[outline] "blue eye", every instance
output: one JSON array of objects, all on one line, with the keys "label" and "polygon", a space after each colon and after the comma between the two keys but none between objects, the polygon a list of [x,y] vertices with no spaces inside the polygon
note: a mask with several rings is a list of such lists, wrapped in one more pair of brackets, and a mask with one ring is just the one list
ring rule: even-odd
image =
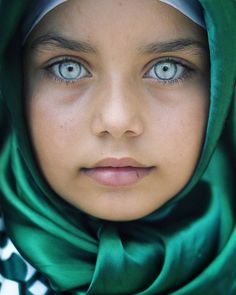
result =
[{"label": "blue eye", "polygon": [[60,61],[49,67],[50,72],[55,75],[57,79],[68,81],[75,81],[83,78],[87,76],[88,76],[88,72],[85,68],[80,62],[72,61]]},{"label": "blue eye", "polygon": [[152,67],[145,75],[145,77],[152,78],[158,80],[162,82],[172,82],[177,81],[183,79],[185,74],[189,71],[191,70],[187,68],[187,67],[173,60],[172,61],[164,60],[165,61],[160,61],[155,63]]}]

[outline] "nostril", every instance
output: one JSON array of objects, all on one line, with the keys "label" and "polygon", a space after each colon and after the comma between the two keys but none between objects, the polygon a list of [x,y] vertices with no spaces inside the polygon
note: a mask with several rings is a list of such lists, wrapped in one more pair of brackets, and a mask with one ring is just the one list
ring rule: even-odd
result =
[{"label": "nostril", "polygon": [[143,124],[138,122],[136,121],[138,120],[134,120],[130,122],[120,122],[112,121],[114,122],[102,121],[96,120],[96,123],[94,120],[92,127],[92,131],[95,135],[100,137],[110,135],[110,136],[115,138],[130,137],[136,137],[142,134],[144,129]]}]

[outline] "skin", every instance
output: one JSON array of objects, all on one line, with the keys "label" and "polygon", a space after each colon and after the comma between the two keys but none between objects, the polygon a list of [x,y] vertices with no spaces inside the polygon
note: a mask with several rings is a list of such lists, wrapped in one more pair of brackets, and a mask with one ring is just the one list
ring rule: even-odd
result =
[{"label": "skin", "polygon": [[[158,1],[146,0],[124,1],[98,0],[94,6],[94,0],[71,0],[59,6],[47,15],[32,32],[26,46],[24,60],[25,90],[28,123],[37,160],[40,168],[47,181],[57,194],[78,208],[94,216],[108,220],[133,220],[147,215],[160,207],[178,193],[187,184],[193,173],[200,155],[207,120],[209,97],[209,60],[207,48],[207,39],[204,30],[173,8]],[[154,167],[150,174],[134,184],[116,187],[100,184],[84,174],[82,168],[92,167],[99,161],[108,157],[120,158],[130,157],[146,166]],[[66,56],[77,62],[81,62],[85,69],[82,77],[71,82],[58,78],[55,63]],[[176,79],[165,81],[153,74],[154,65],[169,58],[176,60],[172,64],[180,63],[180,68],[185,73]],[[66,39],[86,42],[86,48],[65,48],[57,42],[50,40],[49,36],[59,35]],[[192,40],[190,44],[177,48],[172,41],[180,41],[184,39]],[[160,43],[170,45],[160,47]]]}]

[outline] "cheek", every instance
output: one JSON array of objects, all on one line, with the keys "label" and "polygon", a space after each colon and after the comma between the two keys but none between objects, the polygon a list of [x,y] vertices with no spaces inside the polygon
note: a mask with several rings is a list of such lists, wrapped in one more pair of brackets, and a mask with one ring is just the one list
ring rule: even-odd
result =
[{"label": "cheek", "polygon": [[[153,145],[162,161],[162,163],[176,167],[181,164],[182,166],[185,164],[192,169],[194,168],[199,157],[204,138],[208,115],[209,95],[208,84],[205,86],[200,86],[183,92],[178,94],[173,94],[173,97],[169,96],[169,101],[170,103],[160,107],[160,105],[156,107],[156,111],[153,111],[152,116],[154,124],[150,124],[152,127],[150,134],[155,134],[155,139],[152,141]],[[155,110],[155,106],[151,109]]]},{"label": "cheek", "polygon": [[86,112],[81,109],[80,106],[75,105],[55,103],[55,101],[49,99],[45,99],[45,97],[57,97],[56,92],[48,92],[42,93],[38,92],[38,94],[34,96],[34,94],[28,101],[27,110],[29,127],[34,147],[39,164],[46,176],[49,172],[53,174],[70,169],[73,169],[74,165],[74,159],[78,154],[82,142],[87,133],[87,120]]}]

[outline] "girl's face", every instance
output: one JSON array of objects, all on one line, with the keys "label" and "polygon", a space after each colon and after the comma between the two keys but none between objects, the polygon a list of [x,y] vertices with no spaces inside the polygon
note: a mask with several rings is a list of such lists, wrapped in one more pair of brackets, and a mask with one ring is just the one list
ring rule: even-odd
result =
[{"label": "girl's face", "polygon": [[156,0],[97,0],[95,5],[93,0],[71,0],[59,6],[47,15],[33,31],[25,51],[25,90],[28,120],[33,143],[40,168],[51,187],[63,198],[76,207],[96,217],[111,220],[133,220],[144,216],[154,211],[170,199],[182,189],[191,177],[199,157],[203,141],[208,112],[209,92],[209,65],[206,36],[204,30],[173,8]]}]

